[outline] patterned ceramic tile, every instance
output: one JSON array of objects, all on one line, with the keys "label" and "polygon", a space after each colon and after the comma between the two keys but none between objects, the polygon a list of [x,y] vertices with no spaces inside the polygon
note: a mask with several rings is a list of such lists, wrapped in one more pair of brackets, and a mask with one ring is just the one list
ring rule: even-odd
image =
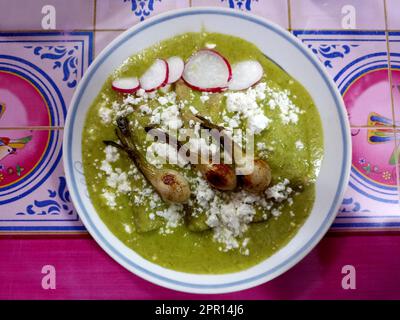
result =
[{"label": "patterned ceramic tile", "polygon": [[322,0],[318,1],[312,0],[291,0],[291,7],[292,29],[356,29],[379,30],[385,29],[385,25],[384,4],[382,0]]},{"label": "patterned ceramic tile", "polygon": [[268,19],[280,25],[285,28],[288,28],[288,9],[287,0],[192,0],[192,6],[213,6],[226,7],[240,10],[250,12]]},{"label": "patterned ceramic tile", "polygon": [[74,209],[66,185],[62,162],[62,130],[0,130],[0,233],[37,232],[76,232],[85,230]]},{"label": "patterned ceramic tile", "polygon": [[63,126],[68,105],[78,82],[91,61],[92,53],[92,32],[75,32],[67,33],[48,32],[44,33],[0,33],[0,101],[1,105],[0,116],[0,127],[43,126]]},{"label": "patterned ceramic tile", "polygon": [[391,102],[386,38],[385,31],[317,31],[310,30],[306,31],[293,31],[313,53],[317,55],[320,60],[325,66],[332,77],[337,84],[339,89],[343,96],[349,115],[351,125],[358,126],[368,126],[372,120],[371,116],[374,112],[385,118],[385,124],[393,124],[393,116]]},{"label": "patterned ceramic tile", "polygon": [[37,0],[33,1],[19,0],[0,0],[0,30],[4,31],[9,30],[82,30],[93,29],[94,4],[94,0],[67,0]]},{"label": "patterned ceramic tile", "polygon": [[394,138],[394,132],[393,128],[352,128],[352,135],[353,148],[352,155],[352,165],[349,186],[339,213],[333,228],[363,228],[386,227],[395,227],[400,228],[400,211],[396,169],[399,150]]},{"label": "patterned ceramic tile", "polygon": [[386,1],[386,5],[388,24],[388,28],[390,29],[394,29],[399,30],[400,28],[400,0],[384,0]]},{"label": "patterned ceramic tile", "polygon": [[96,31],[95,36],[95,56],[96,56],[113,40],[124,31]]},{"label": "patterned ceramic tile", "polygon": [[400,126],[400,32],[389,32],[389,40],[391,57],[390,58],[391,64],[392,86],[392,90],[395,117],[396,121],[396,125]]},{"label": "patterned ceramic tile", "polygon": [[149,0],[145,1],[139,0],[97,0],[96,21],[96,29],[126,29],[139,22],[153,15],[175,9],[189,7],[189,0]]}]

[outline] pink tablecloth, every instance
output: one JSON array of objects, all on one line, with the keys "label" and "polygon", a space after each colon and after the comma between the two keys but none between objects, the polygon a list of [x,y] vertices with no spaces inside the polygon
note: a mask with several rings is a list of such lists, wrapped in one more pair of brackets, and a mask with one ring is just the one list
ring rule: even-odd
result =
[{"label": "pink tablecloth", "polygon": [[[400,278],[398,274],[400,263],[398,256],[400,249],[400,235],[328,235],[322,241],[305,259],[287,273],[268,283],[250,290],[224,295],[193,295],[176,292],[153,285],[133,275],[120,266],[104,253],[93,240],[86,238],[62,239],[58,238],[46,239],[8,239],[0,241],[0,299],[207,299],[368,299],[400,299]],[[44,276],[41,272],[44,265],[53,265],[56,270],[56,290],[44,290],[41,283]],[[356,273],[356,289],[342,289],[342,268],[347,265],[353,265]]]}]

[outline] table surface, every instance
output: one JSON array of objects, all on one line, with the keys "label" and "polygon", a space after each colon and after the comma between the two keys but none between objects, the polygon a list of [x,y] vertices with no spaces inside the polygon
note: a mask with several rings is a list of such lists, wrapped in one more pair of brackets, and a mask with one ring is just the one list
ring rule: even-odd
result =
[{"label": "table surface", "polygon": [[[400,220],[397,127],[400,122],[400,0],[349,0],[343,1],[277,0],[71,0],[67,2],[60,0],[0,0],[0,282],[0,299],[79,299],[83,298],[116,299],[277,299],[400,298],[400,261],[396,254],[400,246]],[[280,277],[256,288],[226,295],[202,296],[179,293],[153,285],[131,274],[116,263],[90,238],[72,205],[66,186],[61,156],[63,127],[69,103],[79,81],[92,61],[111,40],[131,26],[160,13],[190,6],[217,6],[247,11],[273,21],[294,34],[319,58],[336,83],[344,98],[352,130],[353,160],[349,186],[337,217],[330,231],[313,251],[300,263]],[[43,282],[48,266],[55,269],[56,289],[47,289]],[[349,268],[354,272],[355,288],[346,289]],[[16,149],[12,155],[3,153],[8,146]]]}]

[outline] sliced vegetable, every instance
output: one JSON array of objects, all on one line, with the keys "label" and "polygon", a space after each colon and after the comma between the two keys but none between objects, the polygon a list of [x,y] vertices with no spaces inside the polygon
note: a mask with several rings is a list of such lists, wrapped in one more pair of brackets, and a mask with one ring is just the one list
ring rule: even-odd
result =
[{"label": "sliced vegetable", "polygon": [[177,56],[174,56],[167,59],[168,66],[169,70],[168,79],[168,83],[170,84],[174,83],[180,79],[183,73],[184,67],[184,62],[181,58]]},{"label": "sliced vegetable", "polygon": [[231,67],[229,63],[222,55],[215,51],[210,49],[202,49],[189,58],[185,66],[182,76],[184,80],[191,88],[199,91],[214,92],[220,92],[224,90],[228,87],[228,83],[231,79],[232,75]]},{"label": "sliced vegetable", "polygon": [[229,83],[229,90],[243,90],[248,88],[252,86],[259,81],[260,81],[263,75],[263,68],[259,62],[254,60],[246,60],[248,61],[243,61],[233,65],[232,70],[232,78]]},{"label": "sliced vegetable", "polygon": [[128,94],[136,92],[140,87],[140,85],[139,80],[135,77],[131,77],[127,78],[123,78],[115,79],[112,83],[112,89],[118,92]]},{"label": "sliced vegetable", "polygon": [[139,82],[141,87],[147,92],[151,92],[160,88],[168,83],[168,79],[169,69],[168,64],[165,60],[161,59],[156,59],[155,61],[140,78]]}]

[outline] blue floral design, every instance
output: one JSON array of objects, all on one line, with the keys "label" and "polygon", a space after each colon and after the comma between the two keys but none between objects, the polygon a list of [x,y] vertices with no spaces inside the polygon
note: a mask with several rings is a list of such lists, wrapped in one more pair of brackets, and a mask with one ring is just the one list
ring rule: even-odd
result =
[{"label": "blue floral design", "polygon": [[225,2],[228,1],[229,7],[234,9],[235,8],[243,10],[244,9],[248,11],[251,11],[251,5],[253,1],[257,1],[258,3],[258,0],[221,0],[221,2]]},{"label": "blue floral design", "polygon": [[28,49],[33,49],[33,53],[38,56],[43,60],[49,59],[54,60],[53,69],[57,69],[60,68],[63,72],[63,77],[62,81],[66,82],[69,88],[73,88],[77,85],[78,71],[78,65],[79,61],[77,55],[79,49],[78,45],[71,48],[61,45],[57,46],[24,46]]},{"label": "blue floral design", "polygon": [[314,54],[315,54],[321,59],[325,66],[329,68],[333,68],[332,64],[332,60],[340,58],[343,59],[346,55],[350,53],[352,48],[358,47],[359,45],[336,45],[321,44],[318,48],[314,48],[312,44],[308,44],[308,48],[310,48]]},{"label": "blue floral design", "polygon": [[131,10],[136,16],[140,18],[140,21],[142,21],[147,17],[154,11],[154,7],[156,2],[160,2],[163,0],[122,0],[125,2],[130,2],[131,4]]},{"label": "blue floral design", "polygon": [[15,215],[59,215],[62,209],[63,210],[67,211],[68,216],[73,214],[73,209],[71,201],[69,192],[66,187],[66,182],[65,177],[59,177],[59,185],[57,190],[48,190],[49,196],[50,199],[44,200],[35,200],[33,204],[26,206],[26,212],[19,212]]},{"label": "blue floral design", "polygon": [[370,210],[365,209],[361,209],[361,206],[359,202],[354,201],[354,199],[352,198],[345,198],[342,203],[342,205],[340,209],[339,210],[340,213],[345,213],[364,212],[370,212]]}]

